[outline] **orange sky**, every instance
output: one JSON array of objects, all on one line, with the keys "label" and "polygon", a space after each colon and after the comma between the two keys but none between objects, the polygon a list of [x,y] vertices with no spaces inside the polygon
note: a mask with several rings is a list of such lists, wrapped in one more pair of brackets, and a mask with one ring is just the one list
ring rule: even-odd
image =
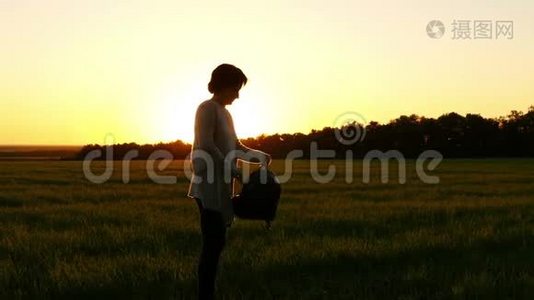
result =
[{"label": "orange sky", "polygon": [[[0,2],[0,108],[0,144],[74,144],[103,143],[106,133],[113,134],[116,142],[148,143],[180,139],[191,142],[195,107],[210,96],[206,89],[211,70],[221,63],[232,63],[241,68],[250,79],[237,101],[230,107],[239,137],[253,136],[263,133],[307,131],[333,125],[337,116],[348,111],[358,112],[368,121],[386,122],[405,113],[436,117],[446,112],[479,113],[487,117],[505,115],[514,109],[526,111],[534,102],[532,75],[534,68],[534,3],[530,1],[448,1],[444,3],[424,1],[383,1],[372,4],[367,1],[297,1],[234,1],[226,3],[219,1],[35,1],[21,0]],[[452,40],[451,23],[454,19],[473,20],[514,20],[514,39]],[[425,30],[427,23],[435,18],[445,22],[446,32],[441,39],[429,39]]]}]

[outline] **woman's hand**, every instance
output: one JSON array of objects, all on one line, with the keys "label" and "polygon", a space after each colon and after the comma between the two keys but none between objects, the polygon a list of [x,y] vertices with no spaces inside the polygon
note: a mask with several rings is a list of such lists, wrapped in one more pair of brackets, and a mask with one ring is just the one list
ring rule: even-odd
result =
[{"label": "woman's hand", "polygon": [[270,155],[269,154],[265,154],[265,156],[264,160],[261,165],[263,167],[268,167],[272,161],[272,159]]}]

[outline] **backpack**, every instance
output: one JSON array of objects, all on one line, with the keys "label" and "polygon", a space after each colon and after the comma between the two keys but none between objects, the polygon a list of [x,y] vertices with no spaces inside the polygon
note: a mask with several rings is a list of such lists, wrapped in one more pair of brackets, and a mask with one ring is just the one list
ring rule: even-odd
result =
[{"label": "backpack", "polygon": [[267,228],[271,228],[271,223],[275,218],[281,192],[281,185],[273,172],[264,167],[263,167],[250,174],[248,182],[243,183],[242,192],[232,198],[234,213],[238,218],[253,220],[265,220]]}]

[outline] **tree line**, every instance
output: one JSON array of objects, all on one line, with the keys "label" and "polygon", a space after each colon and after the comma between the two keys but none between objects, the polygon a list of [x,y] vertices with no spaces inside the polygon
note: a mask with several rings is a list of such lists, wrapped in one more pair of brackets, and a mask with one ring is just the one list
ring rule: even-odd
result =
[{"label": "tree line", "polygon": [[[273,158],[284,158],[292,150],[301,150],[302,158],[310,158],[310,146],[313,142],[319,150],[334,150],[335,158],[345,158],[346,150],[351,150],[354,158],[360,158],[372,150],[386,151],[391,150],[398,150],[407,158],[414,158],[426,150],[438,150],[445,158],[523,157],[534,157],[534,106],[530,106],[527,113],[513,110],[509,115],[497,118],[485,118],[477,114],[468,114],[464,116],[453,112],[444,114],[437,118],[429,118],[413,114],[408,116],[403,115],[385,124],[372,121],[368,124],[348,123],[339,128],[325,127],[320,130],[312,130],[309,134],[293,133],[266,135],[240,140],[246,145],[270,153]],[[138,155],[133,159],[146,159],[157,150],[165,150],[171,153],[174,159],[185,159],[191,150],[191,145],[178,140],[176,142],[140,145],[135,143],[117,144],[113,146],[113,159],[122,159],[127,152],[137,149]],[[340,133],[352,134],[365,132],[364,138],[360,141],[347,145],[337,140],[344,135],[336,134],[336,130]],[[90,151],[99,149],[105,153],[105,145],[91,144],[83,147],[75,157],[83,160]]]}]

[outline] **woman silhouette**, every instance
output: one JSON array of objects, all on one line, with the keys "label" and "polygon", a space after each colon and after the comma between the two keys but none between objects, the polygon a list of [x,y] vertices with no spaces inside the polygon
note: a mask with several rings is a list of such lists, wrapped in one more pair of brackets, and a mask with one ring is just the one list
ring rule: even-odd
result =
[{"label": "woman silhouette", "polygon": [[231,115],[225,107],[239,97],[239,90],[247,83],[247,78],[239,68],[229,64],[222,64],[213,70],[208,87],[209,92],[213,94],[212,98],[201,103],[198,107],[196,113],[194,131],[195,135],[192,150],[193,175],[190,186],[188,196],[196,200],[200,214],[200,224],[202,236],[202,247],[198,267],[198,291],[199,299],[213,299],[218,262],[226,240],[226,231],[233,221],[233,212],[231,199],[233,195],[232,186],[235,179],[240,179],[240,173],[236,166],[237,159],[269,165],[271,161],[270,155],[261,151],[246,147],[239,141],[236,135]]}]

